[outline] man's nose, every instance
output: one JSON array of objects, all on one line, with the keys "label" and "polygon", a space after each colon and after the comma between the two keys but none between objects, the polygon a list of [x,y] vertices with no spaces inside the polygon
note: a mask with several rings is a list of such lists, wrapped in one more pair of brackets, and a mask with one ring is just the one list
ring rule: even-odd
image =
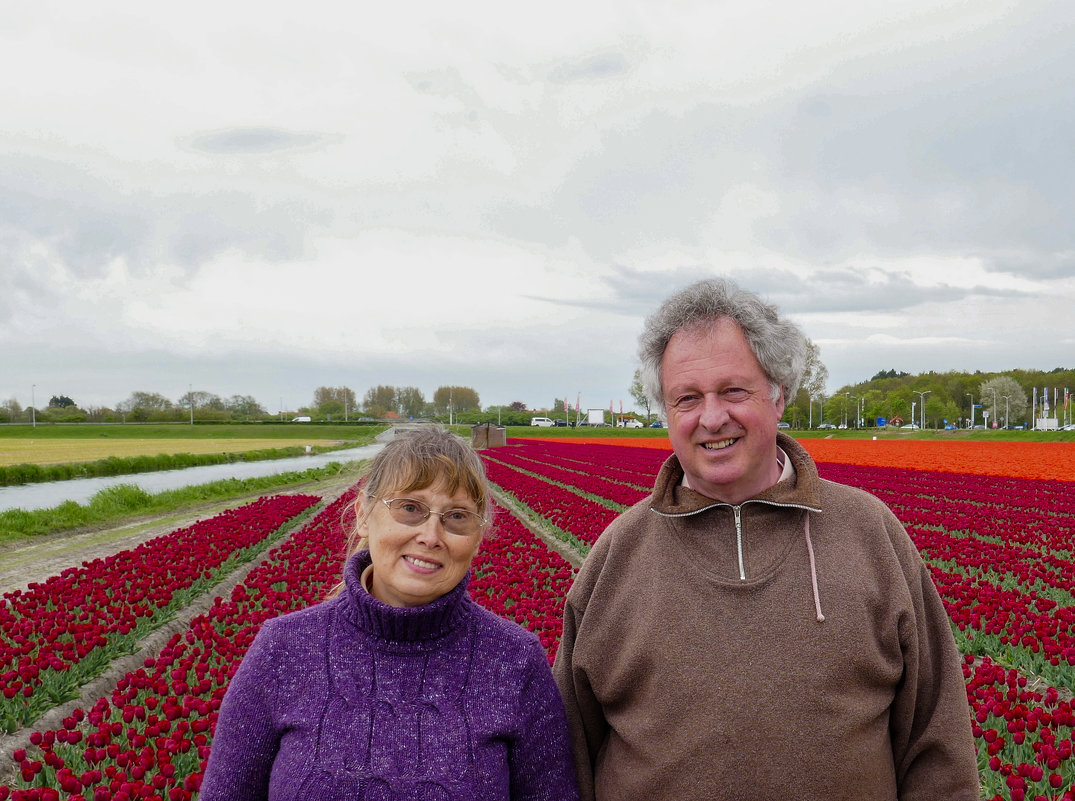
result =
[{"label": "man's nose", "polygon": [[704,427],[710,430],[718,430],[728,418],[727,405],[719,396],[712,394],[703,395],[701,412],[699,420]]}]

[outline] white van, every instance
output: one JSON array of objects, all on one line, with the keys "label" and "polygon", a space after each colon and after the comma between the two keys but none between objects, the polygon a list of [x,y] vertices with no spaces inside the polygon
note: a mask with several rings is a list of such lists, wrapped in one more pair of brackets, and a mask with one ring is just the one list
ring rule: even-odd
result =
[{"label": "white van", "polygon": [[311,422],[311,416],[297,416],[292,419],[292,422]]},{"label": "white van", "polygon": [[555,422],[551,419],[546,417],[532,417],[530,425],[538,427],[553,427]]}]

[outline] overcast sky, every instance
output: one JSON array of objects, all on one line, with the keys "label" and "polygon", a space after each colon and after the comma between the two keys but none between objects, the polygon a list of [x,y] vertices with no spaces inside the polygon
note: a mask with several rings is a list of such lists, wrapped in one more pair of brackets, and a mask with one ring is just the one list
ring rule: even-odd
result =
[{"label": "overcast sky", "polygon": [[224,396],[253,394],[270,412],[309,404],[316,386],[417,386],[429,399],[441,384],[472,386],[486,405],[519,401],[540,408],[565,395],[587,407],[626,404],[642,321],[669,292],[705,276],[727,275],[782,307],[820,348],[833,391],[890,367],[910,372],[1075,367],[1075,47],[1075,6],[1066,1],[862,2],[227,3],[5,3],[0,21],[0,398],[43,404],[62,393],[84,406],[116,405],[138,389],[177,399],[191,388]]}]

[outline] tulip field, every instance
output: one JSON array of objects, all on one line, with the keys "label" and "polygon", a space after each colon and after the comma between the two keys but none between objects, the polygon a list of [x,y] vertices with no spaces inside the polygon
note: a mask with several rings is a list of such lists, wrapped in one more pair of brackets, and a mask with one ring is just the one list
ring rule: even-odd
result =
[{"label": "tulip field", "polygon": [[[0,776],[0,800],[114,801],[195,799],[221,699],[246,649],[264,620],[318,602],[339,580],[348,518],[356,487],[329,504],[307,495],[266,498],[108,558],[87,563],[5,597],[0,605],[0,729],[23,739],[0,760],[12,772]],[[1075,799],[1075,544],[1075,448],[1042,456],[1043,473],[1033,476],[1036,446],[999,457],[988,442],[960,452],[957,471],[908,466],[906,449],[856,445],[855,458],[842,458],[838,442],[806,441],[824,477],[861,487],[883,499],[900,518],[930,566],[961,650],[984,799]],[[575,572],[570,562],[578,564],[605,526],[620,512],[646,496],[669,449],[625,442],[534,439],[480,452],[503,504],[473,566],[470,591],[476,602],[535,631],[553,659],[560,634],[564,596]],[[71,699],[113,659],[136,650],[138,640],[216,582],[237,560],[262,559],[242,581],[153,654],[141,654],[138,664],[102,696],[89,698],[50,726],[35,725],[42,713]],[[1005,475],[1005,458],[1020,466]]]}]

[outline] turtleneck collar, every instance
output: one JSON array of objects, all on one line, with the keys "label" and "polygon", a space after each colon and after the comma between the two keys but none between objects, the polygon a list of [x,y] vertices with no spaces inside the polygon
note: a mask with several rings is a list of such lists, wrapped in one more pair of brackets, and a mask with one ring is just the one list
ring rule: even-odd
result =
[{"label": "turtleneck collar", "polygon": [[440,638],[455,629],[466,614],[470,599],[467,591],[470,575],[469,571],[451,591],[429,603],[421,606],[404,608],[391,606],[380,601],[367,591],[362,582],[362,573],[372,563],[368,550],[362,550],[349,558],[344,568],[345,591],[341,594],[349,616],[358,627],[379,638],[394,641],[424,641]]}]

